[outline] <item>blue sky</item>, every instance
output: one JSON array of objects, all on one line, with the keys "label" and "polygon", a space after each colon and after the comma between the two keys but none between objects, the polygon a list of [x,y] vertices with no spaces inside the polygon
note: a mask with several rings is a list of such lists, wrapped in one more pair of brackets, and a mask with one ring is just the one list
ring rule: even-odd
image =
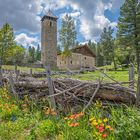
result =
[{"label": "blue sky", "polygon": [[81,43],[86,42],[89,40],[96,42],[100,39],[100,35],[104,27],[106,27],[111,26],[116,32],[116,28],[118,20],[119,14],[119,10],[124,1],[125,0],[69,0],[25,0],[12,0],[0,0],[0,12],[3,14],[0,14],[0,28],[6,21],[6,19],[11,24],[14,29],[15,35],[15,39],[18,43],[23,45],[24,46],[37,46],[37,44],[40,44],[40,39],[41,25],[40,18],[41,20],[41,15],[46,13],[49,8],[52,10],[55,15],[59,18],[58,21],[58,31],[60,31],[62,18],[67,14],[71,15],[74,19],[77,33],[77,40]]}]

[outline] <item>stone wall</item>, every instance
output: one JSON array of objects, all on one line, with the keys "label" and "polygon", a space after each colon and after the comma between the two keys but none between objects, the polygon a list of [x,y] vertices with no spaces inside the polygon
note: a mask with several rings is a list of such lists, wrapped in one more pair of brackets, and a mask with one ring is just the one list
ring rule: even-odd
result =
[{"label": "stone wall", "polygon": [[88,56],[77,53],[72,53],[71,56],[67,57],[63,57],[60,55],[57,56],[57,65],[59,69],[66,69],[68,68],[72,70],[77,70],[83,68],[91,68],[95,67],[95,57]]},{"label": "stone wall", "polygon": [[49,19],[48,20],[47,18],[43,20],[41,24],[42,24],[41,35],[41,60],[44,66],[45,65],[50,65],[52,69],[57,67],[57,20]]}]

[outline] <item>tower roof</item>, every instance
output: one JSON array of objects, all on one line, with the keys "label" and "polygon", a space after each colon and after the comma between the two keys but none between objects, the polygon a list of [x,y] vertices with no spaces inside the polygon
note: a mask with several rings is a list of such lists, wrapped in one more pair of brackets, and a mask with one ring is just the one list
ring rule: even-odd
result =
[{"label": "tower roof", "polygon": [[49,18],[56,20],[58,19],[58,17],[54,15],[50,9],[49,9],[47,13],[45,13],[47,14],[43,16],[41,20],[42,21],[44,21],[44,19]]},{"label": "tower roof", "polygon": [[46,15],[46,16],[54,18],[58,19],[56,18],[59,18],[55,16],[50,9],[49,9]]}]

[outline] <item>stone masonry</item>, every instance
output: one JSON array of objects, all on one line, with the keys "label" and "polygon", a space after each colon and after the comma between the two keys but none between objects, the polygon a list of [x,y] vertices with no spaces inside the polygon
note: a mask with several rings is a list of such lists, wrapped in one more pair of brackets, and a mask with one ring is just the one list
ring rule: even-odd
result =
[{"label": "stone masonry", "polygon": [[50,65],[51,68],[54,69],[57,67],[57,17],[53,15],[53,13],[49,10],[47,14],[42,18],[41,23],[41,60],[43,65],[46,66]]}]

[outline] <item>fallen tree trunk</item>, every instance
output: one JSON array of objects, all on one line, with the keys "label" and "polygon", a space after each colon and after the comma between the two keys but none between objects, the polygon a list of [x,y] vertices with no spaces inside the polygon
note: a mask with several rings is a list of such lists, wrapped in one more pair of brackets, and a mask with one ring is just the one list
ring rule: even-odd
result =
[{"label": "fallen tree trunk", "polygon": [[[55,97],[57,103],[58,102],[59,104],[63,104],[63,102],[65,107],[65,103],[74,104],[72,103],[76,104],[78,102],[85,103],[89,102],[99,83],[81,81],[77,80],[69,79],[53,79],[55,91],[55,94],[51,95],[49,95],[48,90],[48,82],[45,80],[29,80],[29,79],[26,81],[19,81],[14,83],[15,88],[19,95],[22,95],[27,94],[30,96],[35,97],[39,99],[45,96],[47,98]],[[92,100],[98,100],[96,99],[105,100],[119,102],[125,103],[127,104],[131,104],[135,103],[136,99],[136,91],[127,87],[123,86],[117,83],[101,83],[99,88],[98,91],[95,96]],[[124,84],[127,84],[125,81]],[[123,83],[124,82],[120,83],[123,84]]]}]

